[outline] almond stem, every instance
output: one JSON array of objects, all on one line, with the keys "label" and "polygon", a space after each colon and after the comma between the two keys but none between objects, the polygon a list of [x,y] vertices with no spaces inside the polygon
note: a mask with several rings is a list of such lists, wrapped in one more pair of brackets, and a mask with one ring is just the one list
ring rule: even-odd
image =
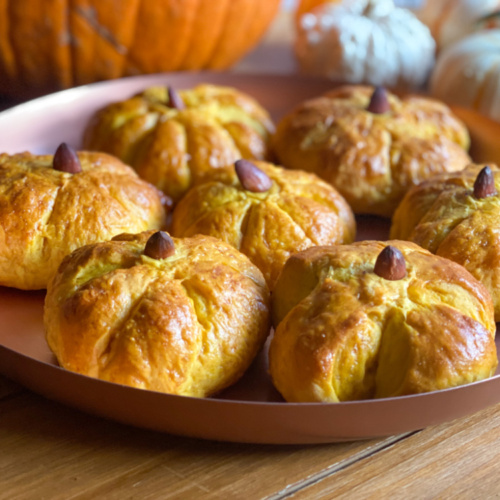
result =
[{"label": "almond stem", "polygon": [[53,160],[53,168],[59,171],[74,174],[81,172],[82,170],[81,164],[77,154],[72,148],[65,143],[61,143],[57,149],[54,155]]},{"label": "almond stem", "polygon": [[376,114],[382,114],[388,112],[390,109],[386,89],[380,86],[376,86],[374,90],[371,97],[370,101],[367,107],[367,111]]},{"label": "almond stem", "polygon": [[178,93],[171,87],[169,85],[168,90],[169,104],[168,102],[169,107],[179,110],[181,110],[185,109],[185,105],[182,99]]},{"label": "almond stem", "polygon": [[161,231],[156,231],[148,240],[145,246],[144,253],[148,257],[159,260],[167,258],[175,253],[175,246],[173,241],[169,234],[165,232]]},{"label": "almond stem", "polygon": [[488,197],[496,195],[497,193],[494,176],[489,166],[485,166],[479,173],[474,183],[473,193],[475,197],[479,199]]},{"label": "almond stem", "polygon": [[404,257],[400,250],[394,247],[389,245],[382,250],[378,256],[374,268],[375,274],[387,280],[393,281],[403,279],[406,275],[406,265]]},{"label": "almond stem", "polygon": [[240,159],[235,162],[235,169],[239,180],[244,189],[253,192],[264,192],[269,190],[272,186],[272,182],[268,175],[260,169],[252,162],[244,159]]}]

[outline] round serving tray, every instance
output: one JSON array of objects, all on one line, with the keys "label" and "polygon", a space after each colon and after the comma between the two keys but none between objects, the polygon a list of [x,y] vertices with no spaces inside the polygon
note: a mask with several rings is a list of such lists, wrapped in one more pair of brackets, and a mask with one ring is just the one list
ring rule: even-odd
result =
[{"label": "round serving tray", "polygon": [[[442,391],[404,397],[333,404],[309,403],[285,403],[273,388],[268,375],[265,349],[240,382],[216,397],[204,399],[177,396],[123,386],[76,374],[59,368],[45,341],[43,326],[43,292],[26,292],[0,287],[0,372],[42,395],[91,413],[136,426],[193,437],[239,442],[292,444],[333,442],[386,436],[416,430],[464,416],[500,402],[500,374],[480,382]],[[333,84],[329,81],[288,76],[267,76],[218,73],[177,73],[136,77],[89,85],[53,94],[18,106],[0,114],[0,151],[12,153],[28,150],[35,153],[53,153],[60,142],[67,142],[78,149],[84,125],[95,110],[110,102],[124,98],[150,85],[169,84],[181,89],[203,82],[234,86],[254,96],[277,119],[296,104],[331,88]],[[469,127],[473,141],[472,154],[476,161],[499,161],[500,151],[495,139],[500,136],[500,125],[471,111],[455,109]],[[359,218],[358,239],[386,239],[389,222],[375,218]]]}]

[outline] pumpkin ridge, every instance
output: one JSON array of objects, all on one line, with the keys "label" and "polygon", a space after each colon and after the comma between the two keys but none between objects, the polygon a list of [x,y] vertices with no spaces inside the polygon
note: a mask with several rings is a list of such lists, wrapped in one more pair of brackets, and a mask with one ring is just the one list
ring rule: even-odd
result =
[{"label": "pumpkin ridge", "polygon": [[[250,8],[245,4],[247,11],[240,12],[242,8],[241,1],[232,0],[231,6],[228,10],[229,22],[225,23],[222,32],[222,36],[218,41],[211,59],[210,67],[214,69],[222,69],[231,65],[233,61],[235,52],[235,48],[243,46],[247,47],[251,43],[252,25],[255,21],[255,17],[254,13],[255,9],[259,7],[256,1],[249,4]],[[240,26],[239,35],[235,42],[233,33],[231,28],[232,24],[231,20],[235,14],[238,16],[242,15],[249,19],[253,19],[253,23],[246,24],[243,31]],[[235,53],[240,53],[237,49]],[[243,51],[246,52],[247,48]]]},{"label": "pumpkin ridge", "polygon": [[441,31],[442,27],[448,19],[448,18],[454,7],[454,3],[453,0],[448,0],[442,7],[441,11],[436,21],[433,34],[436,38]]},{"label": "pumpkin ridge", "polygon": [[230,128],[229,126],[228,128],[229,123],[225,123],[219,120],[217,120],[218,123],[222,129],[226,131],[234,146],[234,147],[238,153],[241,158],[244,158],[243,152],[241,150]]},{"label": "pumpkin ridge", "polygon": [[200,8],[200,0],[194,0],[194,3],[189,10],[193,13],[191,18],[184,38],[186,39],[184,50],[180,54],[176,63],[176,68],[181,68],[192,46],[192,41],[194,33],[194,27],[196,18],[197,19]]},{"label": "pumpkin ridge", "polygon": [[484,97],[489,83],[489,79],[497,72],[499,71],[500,67],[500,60],[490,66],[481,80],[480,85],[478,89],[474,100],[472,104],[473,109],[481,111],[481,103]]},{"label": "pumpkin ridge", "polygon": [[[29,0],[16,0],[9,3],[8,20],[16,29],[10,30],[10,40],[13,48],[13,52],[16,56],[17,78],[40,94],[47,92],[52,88],[58,90],[68,87],[71,80],[69,69],[70,54],[69,37],[69,27],[65,24],[68,0],[52,0],[44,2],[33,2]],[[51,22],[40,22],[48,16]]]},{"label": "pumpkin ridge", "polygon": [[[189,234],[192,227],[197,227],[203,219],[207,218],[214,209],[213,207],[206,206],[206,209],[200,212],[197,218],[191,220],[188,218],[194,215],[190,213],[184,222],[186,229],[183,233],[185,235]],[[245,209],[245,215],[241,218],[238,244],[238,248],[240,247],[244,232],[248,224],[248,218],[251,210],[254,205],[253,203],[249,202]],[[231,198],[219,204],[215,207],[215,211],[220,211],[231,205],[238,201],[238,193]],[[173,235],[179,232],[172,227],[171,230]],[[206,186],[209,184],[218,184],[217,180],[212,182],[204,184]],[[198,193],[193,193],[193,195],[196,199]],[[208,186],[209,190],[212,186]]]},{"label": "pumpkin ridge", "polygon": [[[150,122],[143,125],[131,143],[128,150],[128,154],[123,156],[126,161],[125,163],[129,165],[137,165],[142,154],[143,154],[144,146],[148,141],[154,140],[154,135],[159,123],[162,118],[160,114],[152,114],[152,118]],[[130,126],[134,119],[140,119],[144,117],[139,114],[127,121],[115,132],[119,134],[120,129],[125,130]],[[124,153],[117,155],[120,156]],[[138,170],[134,167],[135,170]]]},{"label": "pumpkin ridge", "polygon": [[[186,152],[188,159],[187,163],[190,173],[190,182],[189,189],[200,182],[200,175],[207,175],[203,168],[204,165],[199,163],[196,153],[198,149],[196,142],[193,138],[198,132],[192,126],[188,126],[184,123],[182,123],[186,133]],[[238,147],[230,133],[225,128],[221,126],[221,128],[226,134],[225,140],[229,142],[226,143],[226,149],[231,142],[238,156],[242,156]],[[210,120],[204,124],[207,125],[213,130],[213,124],[220,125],[219,121],[216,117],[211,124]],[[214,168],[209,159],[209,163],[212,169]],[[233,158],[232,161],[236,160],[238,158]],[[222,169],[222,164],[218,166]]]},{"label": "pumpkin ridge", "polygon": [[211,62],[214,56],[217,52],[220,44],[223,39],[225,32],[225,28],[228,20],[230,16],[231,7],[235,2],[237,0],[233,0],[233,2],[229,2],[227,7],[226,7],[221,25],[221,28],[219,32],[215,42],[212,47],[212,50],[206,60],[204,67],[205,69],[211,68]]},{"label": "pumpkin ridge", "polygon": [[138,312],[139,308],[147,297],[148,292],[161,280],[159,275],[153,277],[148,276],[144,283],[140,292],[131,302],[125,310],[123,315],[113,324],[109,328],[102,336],[99,340],[98,345],[101,346],[100,352],[96,353],[98,360],[98,367],[99,373],[105,372],[112,358],[113,347],[119,340],[120,333],[129,320]]},{"label": "pumpkin ridge", "polygon": [[93,9],[85,9],[80,5],[74,5],[74,12],[83,19],[92,30],[100,37],[106,41],[115,48],[117,52],[123,54],[127,52],[127,49],[121,44],[118,41],[114,36],[112,32],[105,26],[100,23],[97,18],[97,15],[92,15],[96,11]]},{"label": "pumpkin ridge", "polygon": [[140,19],[141,8],[143,4],[142,0],[138,0],[135,5],[136,5],[136,9],[133,17],[134,21],[134,25],[131,30],[132,33],[129,47],[128,48],[127,53],[124,59],[124,64],[121,76],[127,76],[140,74],[143,70],[138,62],[134,60],[131,56],[131,51],[130,49],[136,45],[140,28],[139,18]]},{"label": "pumpkin ridge", "polygon": [[[186,52],[179,66],[179,70],[190,70],[207,67],[212,57],[214,47],[216,46],[218,39],[214,39],[216,33],[220,33],[226,19],[227,7],[230,0],[219,0],[211,3],[201,1],[198,5],[197,15],[193,24],[192,35],[190,46],[190,50]],[[200,23],[210,15],[210,23]]]},{"label": "pumpkin ridge", "polygon": [[136,0],[135,5],[135,9],[133,17],[132,15],[134,25],[131,29],[132,34],[130,40],[129,46],[127,48],[127,53],[124,59],[124,64],[121,73],[121,78],[127,74],[127,68],[131,62],[129,58],[130,53],[130,49],[135,43],[135,37],[137,32],[137,28],[139,15],[140,5],[143,0]]},{"label": "pumpkin ridge", "polygon": [[[241,40],[243,40],[243,44],[247,46],[251,43],[253,31],[254,31],[254,26],[258,25],[259,17],[258,13],[256,16],[255,12],[258,8],[257,2],[251,3],[253,10],[249,13],[247,13],[247,17],[254,20],[253,22],[245,25],[245,31],[242,30]],[[235,57],[231,56],[228,62],[226,58],[226,63],[222,63],[223,66],[228,66],[233,64]]]},{"label": "pumpkin ridge", "polygon": [[184,28],[184,33],[182,38],[184,45],[180,44],[180,50],[178,50],[178,54],[169,65],[171,66],[170,70],[174,70],[181,66],[187,55],[191,46],[191,41],[193,36],[194,28],[194,21],[199,10],[200,0],[190,0],[194,3],[189,6],[188,12],[191,14]]},{"label": "pumpkin ridge", "polygon": [[138,21],[139,15],[140,5],[143,0],[135,0],[134,5],[134,12],[132,16],[133,21],[133,25],[131,28],[131,34],[130,38],[129,43],[126,49],[126,53],[124,56],[122,69],[121,67],[120,77],[123,77],[128,74],[128,69],[134,64],[130,59],[130,49],[134,46],[136,38]]},{"label": "pumpkin ridge", "polygon": [[114,13],[110,13],[103,3],[95,3],[90,0],[72,0],[71,23],[73,42],[74,74],[75,84],[85,84],[94,81],[121,77],[125,66],[126,56],[129,50],[133,29],[131,25],[136,16],[138,0],[121,0]]},{"label": "pumpkin ridge", "polygon": [[[178,64],[180,49],[187,45],[184,36],[187,27],[192,24],[193,14],[190,10],[193,0],[174,1],[168,0],[142,1],[137,16],[137,20],[133,43],[127,60],[128,66],[125,70],[127,74],[160,72],[176,70]],[[169,25],[169,29],[164,28]]]},{"label": "pumpkin ridge", "polygon": [[[155,125],[141,136],[135,145],[134,154],[130,159],[130,163],[134,168],[140,177],[155,185],[164,192],[168,191],[169,183],[178,187],[174,188],[170,187],[169,195],[176,201],[183,186],[182,175],[186,170],[189,179],[188,183],[190,186],[192,175],[188,158],[187,160],[187,133],[183,124],[174,117],[166,119],[159,117]],[[162,150],[161,144],[166,140],[168,141],[168,133],[171,133],[171,126],[177,126],[183,130],[184,147],[180,147],[173,152],[169,148],[169,154],[170,160],[177,158],[183,158],[174,170],[164,163],[153,170],[151,161],[147,159],[149,150],[155,151]],[[169,128],[166,133],[165,127]]]},{"label": "pumpkin ridge", "polygon": [[500,117],[500,104],[497,85],[500,60],[498,56],[498,49],[500,45],[500,28],[488,30],[479,31],[445,47],[438,57],[429,82],[430,95],[447,103],[471,108],[493,119],[498,121]]},{"label": "pumpkin ridge", "polygon": [[309,226],[304,227],[304,224],[301,224],[294,213],[293,207],[282,201],[278,200],[274,203],[279,209],[287,215],[292,222],[292,224],[298,228],[305,236],[309,241],[312,246],[317,246],[321,245],[317,238],[313,233],[312,228]]},{"label": "pumpkin ridge", "polygon": [[76,62],[75,49],[76,45],[77,45],[73,30],[72,17],[72,13],[74,5],[75,0],[68,0],[66,12],[66,24],[68,29],[69,47],[69,78],[70,80],[69,87],[75,86],[77,81],[76,76],[76,67],[75,60]]},{"label": "pumpkin ridge", "polygon": [[[76,12],[76,8],[75,3],[79,0],[70,0],[70,5],[68,11],[68,19],[70,30],[71,36],[70,45],[70,49],[71,73],[72,85],[78,84],[80,80],[77,73],[77,66],[76,62],[78,59],[77,51],[78,43],[78,39],[75,28],[73,18],[73,13]],[[86,44],[88,47],[89,43],[87,40]]]},{"label": "pumpkin ridge", "polygon": [[178,120],[176,120],[181,126],[184,130],[185,136],[184,134],[185,141],[184,145],[185,149],[184,153],[186,158],[186,163],[188,168],[189,174],[189,186],[186,192],[190,190],[193,186],[195,184],[193,168],[193,150],[192,131],[188,130],[188,127],[185,126],[185,124]]}]

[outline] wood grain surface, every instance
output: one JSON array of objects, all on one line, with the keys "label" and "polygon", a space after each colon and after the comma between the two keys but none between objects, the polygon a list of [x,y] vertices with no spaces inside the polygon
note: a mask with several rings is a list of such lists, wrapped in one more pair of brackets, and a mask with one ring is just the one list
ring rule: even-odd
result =
[{"label": "wood grain surface", "polygon": [[317,498],[361,499],[370,498],[496,498],[500,490],[500,404],[469,417],[414,433],[384,439],[311,446],[275,446],[222,443],[190,439],[133,428],[86,414],[47,400],[20,387],[0,376],[0,500],[71,499],[103,498],[110,499],[191,499],[244,499],[265,498],[271,500],[290,498],[304,499]]},{"label": "wood grain surface", "polygon": [[[308,485],[375,454],[401,440],[405,436],[396,436],[385,439],[316,446],[270,446],[221,443],[182,438],[129,427],[88,415],[47,400],[28,391],[22,391],[0,400],[0,500],[111,498],[172,499],[183,498],[283,498]],[[0,378],[3,387],[8,385],[5,379]]]},{"label": "wood grain surface", "polygon": [[324,498],[350,499],[355,498],[403,498],[476,499],[499,498],[500,492],[500,404],[472,416],[423,430],[369,457],[363,457],[354,464],[293,495],[295,499]]}]

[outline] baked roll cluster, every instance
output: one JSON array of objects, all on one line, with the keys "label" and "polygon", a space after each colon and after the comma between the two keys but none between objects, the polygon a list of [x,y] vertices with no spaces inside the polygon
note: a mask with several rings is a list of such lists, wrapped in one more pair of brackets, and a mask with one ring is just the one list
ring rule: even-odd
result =
[{"label": "baked roll cluster", "polygon": [[282,119],[273,138],[273,145],[279,161],[285,167],[313,172],[334,186],[346,199],[356,214],[371,214],[390,217],[409,188],[438,173],[461,170],[471,161],[466,151],[469,145],[469,136],[465,127],[444,104],[427,98],[414,96],[399,97],[380,88],[351,85],[337,88],[320,97],[304,102]]},{"label": "baked roll cluster", "polygon": [[[0,155],[0,285],[47,289],[44,314],[47,342],[62,367],[82,374],[133,387],[186,396],[208,397],[237,382],[269,337],[272,316],[275,329],[269,352],[271,379],[286,401],[334,402],[406,395],[449,388],[490,377],[497,367],[494,309],[500,319],[500,254],[496,228],[500,170],[473,165],[460,171],[469,162],[467,130],[442,103],[420,97],[398,97],[379,88],[346,85],[298,107],[282,120],[271,143],[284,169],[268,162],[273,127],[268,114],[254,99],[230,87],[202,85],[179,93],[169,87],[156,87],[97,111],[85,130],[84,147],[114,154],[83,152],[76,154],[63,145],[54,156]],[[394,218],[391,242],[356,242],[354,212],[390,216],[404,196]],[[166,226],[165,208],[174,205],[168,233],[157,230]]]},{"label": "baked roll cluster", "polygon": [[351,243],[355,236],[355,221],[351,209],[335,189],[312,174],[300,171],[287,170],[268,163],[240,160],[235,163],[236,181],[232,184],[217,182],[203,184],[190,190],[174,209],[171,229],[175,236],[191,236],[199,233],[214,236],[227,242],[249,257],[252,262],[258,266],[272,289],[285,262],[293,253],[315,245]]},{"label": "baked roll cluster", "polygon": [[132,169],[113,157],[104,153],[81,152],[76,154],[63,143],[54,155],[35,155],[24,153],[12,155],[0,154],[0,285],[24,289],[43,289],[65,256],[81,246],[109,239],[122,232],[138,232],[162,227],[165,223],[165,196],[155,187],[140,179]]},{"label": "baked roll cluster", "polygon": [[86,375],[139,388],[187,396],[205,397],[221,390],[236,381],[244,372],[262,346],[269,332],[269,294],[263,275],[247,258],[229,245],[213,238],[200,235],[193,238],[178,239],[161,232],[146,232],[135,235],[121,235],[112,240],[80,248],[66,258],[48,287],[44,316],[48,344],[62,367]]},{"label": "baked roll cluster", "polygon": [[86,149],[104,151],[114,155],[133,167],[141,177],[158,187],[176,202],[193,186],[212,179],[231,180],[233,173],[231,165],[240,158],[263,160],[267,158],[269,137],[273,126],[268,114],[253,98],[233,88],[204,84],[189,90],[176,91],[166,87],[153,87],[127,100],[111,104],[96,113],[86,128],[83,144]]},{"label": "baked roll cluster", "polygon": [[500,170],[494,165],[485,165],[471,164],[461,172],[450,174],[443,174],[416,187],[409,191],[395,213],[391,229],[391,237],[409,240],[432,252],[462,265],[474,276],[486,286],[493,299],[496,321],[500,319]]},{"label": "baked roll cluster", "polygon": [[273,320],[276,330],[269,351],[270,373],[276,387],[288,402],[332,402],[400,396],[449,388],[487,378],[494,374],[497,365],[493,304],[487,290],[463,267],[447,259],[436,256],[412,243],[399,241],[381,242],[367,241],[354,244],[312,248],[292,256],[287,262],[273,292]]}]

